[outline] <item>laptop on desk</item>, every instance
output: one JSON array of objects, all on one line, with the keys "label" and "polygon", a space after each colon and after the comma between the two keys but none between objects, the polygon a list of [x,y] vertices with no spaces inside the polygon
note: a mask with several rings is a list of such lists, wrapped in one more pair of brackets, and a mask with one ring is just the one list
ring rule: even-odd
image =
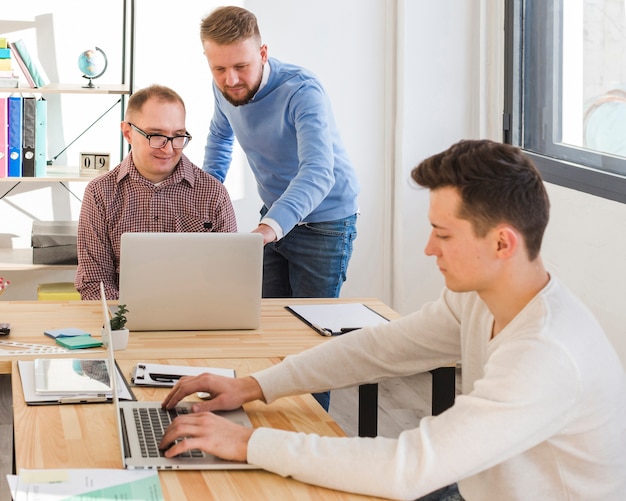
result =
[{"label": "laptop on desk", "polygon": [[125,304],[129,310],[127,327],[132,331],[210,330],[254,329],[259,328],[262,290],[263,246],[262,235],[255,233],[124,233],[121,237],[119,289],[119,304]]},{"label": "laptop on desk", "polygon": [[[258,468],[245,462],[228,461],[198,450],[193,450],[173,458],[166,458],[158,448],[161,437],[172,419],[177,415],[191,412],[192,402],[182,401],[171,411],[162,409],[161,402],[151,401],[121,401],[118,394],[116,378],[111,378],[111,386],[124,468],[131,469],[199,470],[250,469]],[[110,341],[111,332],[107,304],[103,285],[101,282],[101,298],[104,329],[103,340],[107,347],[108,368],[115,367],[114,352]],[[217,413],[241,425],[251,427],[251,422],[242,407],[237,410]]]}]

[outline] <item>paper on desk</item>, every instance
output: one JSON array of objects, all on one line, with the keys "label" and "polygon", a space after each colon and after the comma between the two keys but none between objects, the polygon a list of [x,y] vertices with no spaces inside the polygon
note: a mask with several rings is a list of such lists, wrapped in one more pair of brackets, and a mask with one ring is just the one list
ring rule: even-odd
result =
[{"label": "paper on desk", "polygon": [[131,376],[131,382],[138,386],[147,386],[172,387],[181,376],[196,376],[207,372],[213,374],[229,377],[235,377],[235,373],[234,369],[229,369],[206,367],[171,365],[139,362]]},{"label": "paper on desk", "polygon": [[58,501],[70,499],[107,500],[116,499],[139,499],[149,501],[159,501],[164,499],[157,471],[153,470],[97,469],[41,469],[37,470],[21,469],[20,474],[11,479],[6,475],[10,485],[16,485],[12,490],[15,501]]}]

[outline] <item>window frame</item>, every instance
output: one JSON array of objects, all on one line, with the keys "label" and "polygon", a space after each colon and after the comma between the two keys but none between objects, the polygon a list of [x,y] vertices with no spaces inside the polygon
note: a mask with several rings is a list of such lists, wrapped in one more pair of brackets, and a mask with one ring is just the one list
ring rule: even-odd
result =
[{"label": "window frame", "polygon": [[[524,148],[525,123],[523,86],[527,84],[524,75],[534,69],[536,88],[543,89],[543,92],[535,92],[533,103],[539,109],[560,110],[561,102],[554,103],[552,88],[559,85],[562,77],[560,72],[555,75],[552,69],[552,57],[545,57],[536,65],[529,63],[530,68],[525,67],[523,38],[524,21],[528,21],[528,16],[535,16],[531,20],[534,26],[544,27],[549,23],[560,29],[560,22],[555,24],[553,19],[543,13],[539,16],[532,8],[532,0],[505,0],[505,19],[504,42],[505,41],[503,142],[519,146],[533,159],[545,181],[551,183],[626,204],[626,160],[606,155],[602,155],[589,150],[554,143],[551,138],[541,143],[535,151]],[[540,46],[543,54],[554,54],[559,57],[553,46],[554,36],[543,39],[529,37],[530,50],[536,44]],[[553,130],[552,120],[549,116],[547,129]],[[551,0],[550,3],[559,4],[564,0]],[[593,165],[603,165],[606,171]],[[546,125],[535,123],[535,127]],[[544,29],[538,33],[548,33]],[[552,112],[552,116],[561,116]]]}]

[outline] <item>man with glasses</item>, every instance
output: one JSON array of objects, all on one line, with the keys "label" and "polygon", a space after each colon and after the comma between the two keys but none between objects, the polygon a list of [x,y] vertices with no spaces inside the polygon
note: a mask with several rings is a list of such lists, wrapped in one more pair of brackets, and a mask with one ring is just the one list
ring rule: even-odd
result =
[{"label": "man with glasses", "polygon": [[129,99],[125,119],[121,124],[122,133],[132,149],[117,167],[90,182],[85,189],[78,226],[78,267],[74,284],[84,300],[100,298],[99,283],[104,282],[107,299],[118,299],[119,273],[120,239],[123,232],[237,232],[235,215],[229,195],[222,184],[192,163],[182,152],[191,139],[185,125],[186,110],[183,100],[175,91],[163,86],[153,85],[135,92]]}]

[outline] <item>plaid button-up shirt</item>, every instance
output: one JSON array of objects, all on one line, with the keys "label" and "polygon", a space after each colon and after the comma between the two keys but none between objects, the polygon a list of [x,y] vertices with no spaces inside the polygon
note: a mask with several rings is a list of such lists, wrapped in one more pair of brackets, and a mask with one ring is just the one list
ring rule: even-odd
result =
[{"label": "plaid button-up shirt", "polygon": [[75,284],[83,299],[100,299],[99,282],[104,282],[107,299],[118,299],[120,243],[121,233],[129,232],[237,232],[236,218],[228,192],[220,182],[193,164],[183,154],[177,167],[169,177],[157,185],[144,178],[134,167],[131,152],[116,168],[91,181],[86,187],[81,209],[77,235],[78,263]]}]

